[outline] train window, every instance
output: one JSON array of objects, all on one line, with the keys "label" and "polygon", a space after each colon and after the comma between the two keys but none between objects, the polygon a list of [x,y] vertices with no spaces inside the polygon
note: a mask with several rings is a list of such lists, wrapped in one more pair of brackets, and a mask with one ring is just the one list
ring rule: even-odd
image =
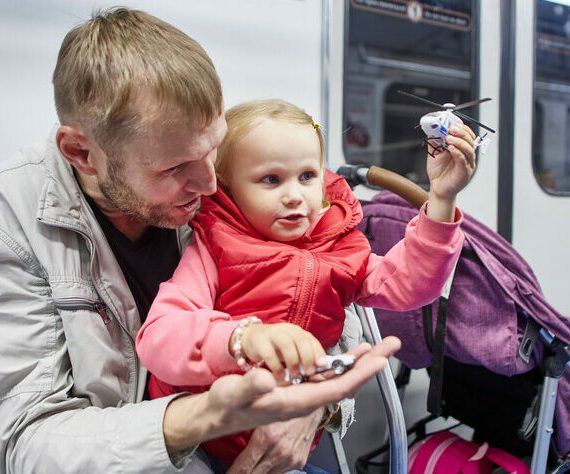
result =
[{"label": "train window", "polygon": [[[477,10],[476,0],[431,0],[415,1],[391,0],[350,0],[347,7],[344,82],[344,151],[348,163],[378,165],[399,173],[426,187],[428,182],[425,170],[425,150],[422,146],[423,135],[417,126],[422,115],[434,111],[433,107],[396,93],[401,89],[441,104],[451,102],[457,104],[476,98],[475,70],[477,59],[475,14]],[[471,110],[466,112],[475,118],[477,113]]]},{"label": "train window", "polygon": [[535,62],[533,144],[533,167],[537,181],[547,193],[560,195],[570,195],[570,1],[560,1],[536,0]]}]

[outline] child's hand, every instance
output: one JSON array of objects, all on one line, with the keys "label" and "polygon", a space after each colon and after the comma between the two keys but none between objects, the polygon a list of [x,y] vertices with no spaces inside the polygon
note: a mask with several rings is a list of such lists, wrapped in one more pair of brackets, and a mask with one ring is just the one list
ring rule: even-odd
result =
[{"label": "child's hand", "polygon": [[242,352],[248,359],[254,362],[264,361],[269,370],[280,376],[286,367],[292,377],[300,374],[300,364],[303,368],[304,375],[312,375],[316,369],[316,361],[326,353],[317,339],[310,333],[295,325],[287,323],[278,323],[274,324],[253,324],[246,327],[241,338]]},{"label": "child's hand", "polygon": [[475,168],[475,153],[473,143],[476,136],[468,126],[464,125],[451,127],[449,135],[446,138],[447,148],[441,152],[436,152],[432,147],[429,153],[435,153],[435,157],[428,157],[427,164],[427,172],[430,182],[430,194],[438,199],[443,200],[453,201],[458,192],[465,187],[473,173]]}]

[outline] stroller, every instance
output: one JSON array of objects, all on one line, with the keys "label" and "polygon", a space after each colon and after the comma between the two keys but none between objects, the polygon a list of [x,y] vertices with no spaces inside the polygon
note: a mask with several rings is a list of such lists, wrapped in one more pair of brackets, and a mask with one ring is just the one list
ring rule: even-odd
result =
[{"label": "stroller", "polygon": [[[549,454],[551,464],[558,463],[555,473],[570,472],[570,370],[565,370],[570,364],[570,320],[556,312],[545,300],[534,275],[526,263],[505,240],[466,214],[462,227],[466,240],[448,294],[422,309],[402,313],[375,309],[376,320],[383,335],[397,335],[404,345],[397,356],[407,368],[429,368],[430,374],[428,409],[433,415],[410,430],[425,437],[425,423],[437,416],[451,416],[474,428],[474,441],[485,441],[519,456],[532,455],[531,473],[546,473]],[[403,237],[405,226],[427,198],[425,191],[399,175],[379,168],[344,166],[337,171],[353,186],[363,183],[377,185],[397,193],[381,192],[370,202],[362,204],[365,216],[360,228],[369,237],[373,251],[381,256]],[[385,447],[380,448],[360,457],[357,463],[358,472],[370,472],[366,469]],[[393,445],[393,420],[389,418],[391,441]],[[401,374],[396,380],[405,383],[406,377]],[[391,451],[391,469],[395,461]]]}]

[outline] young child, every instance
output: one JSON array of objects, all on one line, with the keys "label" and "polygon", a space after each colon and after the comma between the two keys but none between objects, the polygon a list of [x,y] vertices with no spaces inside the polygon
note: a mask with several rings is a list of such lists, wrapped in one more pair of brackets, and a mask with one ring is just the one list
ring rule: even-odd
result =
[{"label": "young child", "polygon": [[[431,182],[430,199],[408,226],[405,238],[383,257],[372,254],[366,237],[355,228],[362,218],[361,206],[343,179],[324,169],[322,129],[306,113],[294,105],[277,99],[244,103],[227,111],[228,132],[218,151],[216,166],[219,182],[217,193],[202,199],[202,209],[192,222],[194,236],[171,280],[163,283],[137,338],[137,350],[143,364],[152,372],[150,390],[153,397],[181,391],[199,392],[227,373],[240,373],[261,362],[281,379],[286,368],[291,374],[314,373],[319,358],[338,341],[343,330],[345,307],[354,302],[366,306],[400,310],[418,307],[436,299],[457,259],[464,239],[459,227],[461,213],[454,206],[456,194],[466,185],[474,169],[473,133],[467,126],[450,132],[447,149],[427,162]],[[208,453],[229,466],[249,440],[246,434],[214,440],[202,446]]]}]

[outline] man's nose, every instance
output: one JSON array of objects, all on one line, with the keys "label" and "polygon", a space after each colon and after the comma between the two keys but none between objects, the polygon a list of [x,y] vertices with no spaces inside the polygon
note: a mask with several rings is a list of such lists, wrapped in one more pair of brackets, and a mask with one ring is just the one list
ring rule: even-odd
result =
[{"label": "man's nose", "polygon": [[189,177],[186,187],[192,192],[198,193],[202,195],[211,195],[216,191],[217,185],[216,175],[214,163],[211,159],[207,159],[202,162],[198,168],[193,170],[194,171],[193,175]]}]

